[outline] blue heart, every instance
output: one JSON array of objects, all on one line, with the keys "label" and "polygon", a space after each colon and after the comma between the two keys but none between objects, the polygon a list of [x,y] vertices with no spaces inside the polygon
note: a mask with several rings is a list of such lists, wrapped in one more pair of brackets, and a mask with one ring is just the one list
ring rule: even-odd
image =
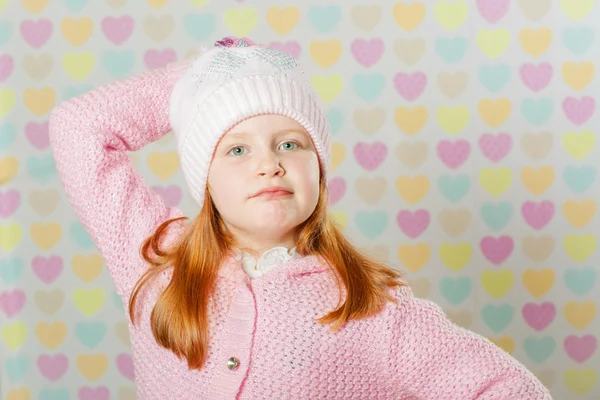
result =
[{"label": "blue heart", "polygon": [[459,201],[467,194],[470,189],[470,179],[468,175],[462,174],[457,176],[443,175],[438,179],[438,186],[441,193],[443,197],[447,200],[455,203]]},{"label": "blue heart", "polygon": [[597,276],[596,271],[592,268],[589,267],[580,269],[573,268],[567,269],[564,274],[564,278],[567,288],[577,295],[584,295],[590,292],[594,286]]},{"label": "blue heart", "polygon": [[184,17],[184,28],[187,34],[194,39],[199,40],[206,40],[214,33],[216,26],[216,18],[215,14],[209,13],[205,13],[203,14],[189,14]]},{"label": "blue heart", "polygon": [[56,172],[56,168],[53,156],[52,154],[45,154],[47,155],[35,156],[29,157],[27,161],[27,170],[32,177],[39,183],[47,183],[55,176]]},{"label": "blue heart", "polygon": [[435,51],[437,55],[445,61],[450,64],[459,62],[463,58],[466,53],[468,46],[468,39],[465,37],[454,37],[450,38],[446,37],[439,37],[435,42]]},{"label": "blue heart", "polygon": [[314,6],[309,9],[308,14],[308,18],[312,26],[321,33],[329,33],[333,31],[341,20],[342,18],[342,13],[341,8],[337,5],[326,5],[322,6]]},{"label": "blue heart", "polygon": [[89,91],[94,87],[90,85],[84,85],[80,87],[68,87],[64,89],[63,94],[63,99],[66,100],[70,99],[77,96],[81,95]]},{"label": "blue heart", "polygon": [[441,279],[439,286],[440,286],[440,291],[447,301],[453,305],[457,305],[464,301],[471,294],[472,286],[470,278],[464,277],[454,279],[446,277]]},{"label": "blue heart", "polygon": [[486,203],[481,207],[480,212],[482,219],[488,227],[494,230],[498,231],[502,229],[510,220],[512,216],[513,212],[513,207],[510,203],[506,202],[502,202],[495,205],[491,203]]},{"label": "blue heart", "polygon": [[66,5],[71,11],[78,12],[83,10],[87,4],[87,0],[66,0],[65,3]]},{"label": "blue heart", "polygon": [[354,76],[352,82],[352,86],[355,92],[359,97],[365,101],[369,102],[377,98],[384,88],[385,86],[385,79],[383,75],[378,73],[373,74],[369,75],[359,73]]},{"label": "blue heart", "polygon": [[562,35],[562,40],[565,47],[573,53],[577,55],[585,53],[592,45],[594,40],[594,29],[590,27],[584,27],[576,28],[572,27],[568,27],[563,30]]},{"label": "blue heart", "polygon": [[81,224],[80,222],[72,222],[70,229],[71,239],[77,244],[81,247],[85,249],[94,249],[95,245],[85,228]]},{"label": "blue heart", "polygon": [[19,258],[11,258],[7,259],[0,259],[0,277],[6,284],[11,284],[17,281],[23,272],[25,263],[23,259]]},{"label": "blue heart", "polygon": [[0,21],[0,45],[5,45],[9,41],[12,34],[12,25],[7,21]]},{"label": "blue heart", "polygon": [[505,329],[510,323],[512,321],[514,314],[514,307],[507,304],[497,305],[487,304],[482,310],[482,317],[484,321],[489,328],[496,333],[498,333]]},{"label": "blue heart", "polygon": [[90,348],[92,348],[99,344],[103,339],[106,333],[106,324],[97,322],[95,323],[80,323],[76,324],[75,328],[75,332],[76,336],[80,341],[81,343]]},{"label": "blue heart", "polygon": [[478,71],[479,78],[481,83],[490,91],[496,93],[503,89],[510,77],[510,69],[508,65],[502,64],[497,65],[481,66]]},{"label": "blue heart", "polygon": [[563,178],[568,187],[575,193],[580,194],[584,192],[592,185],[596,178],[596,170],[593,166],[589,165],[584,165],[579,167],[571,166],[567,166],[564,170],[563,174]]},{"label": "blue heart", "polygon": [[125,51],[107,51],[103,54],[102,61],[104,68],[108,71],[111,76],[118,78],[122,78],[128,76],[131,72],[133,68],[135,60],[134,54],[132,50],[127,50]]},{"label": "blue heart", "polygon": [[68,400],[69,398],[69,393],[66,388],[65,390],[64,388],[56,389],[45,388],[40,391],[39,396],[39,400]]},{"label": "blue heart", "polygon": [[544,98],[536,100],[529,98],[523,101],[521,105],[521,111],[527,121],[533,125],[539,126],[544,124],[547,122],[553,111],[553,104],[552,100],[548,98]]},{"label": "blue heart", "polygon": [[388,222],[388,218],[386,213],[382,211],[368,212],[358,212],[355,218],[355,221],[360,231],[369,239],[373,239],[382,234],[385,230],[387,226]]},{"label": "blue heart", "polygon": [[326,116],[328,120],[332,134],[339,132],[343,125],[344,120],[344,116],[342,110],[338,108],[333,108],[329,110]]},{"label": "blue heart", "polygon": [[114,292],[113,293],[113,302],[116,307],[121,310],[124,310],[124,306],[122,298],[119,295],[116,291]]},{"label": "blue heart", "polygon": [[546,361],[552,354],[556,348],[556,342],[554,338],[547,336],[539,339],[532,337],[528,337],[524,342],[524,348],[526,352],[533,361],[540,364]]},{"label": "blue heart", "polygon": [[17,129],[15,125],[11,123],[5,123],[0,126],[0,149],[5,149],[13,142],[17,135]]},{"label": "blue heart", "polygon": [[29,359],[25,356],[16,356],[12,358],[8,358],[5,362],[5,366],[6,374],[10,381],[15,382],[20,381],[26,374],[29,368]]}]

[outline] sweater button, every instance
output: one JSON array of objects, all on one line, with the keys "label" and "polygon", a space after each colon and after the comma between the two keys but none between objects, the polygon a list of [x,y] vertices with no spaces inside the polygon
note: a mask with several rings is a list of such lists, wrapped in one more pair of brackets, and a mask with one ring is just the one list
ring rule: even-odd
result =
[{"label": "sweater button", "polygon": [[235,357],[231,357],[228,359],[227,366],[230,370],[236,370],[239,366],[239,359],[238,359]]}]

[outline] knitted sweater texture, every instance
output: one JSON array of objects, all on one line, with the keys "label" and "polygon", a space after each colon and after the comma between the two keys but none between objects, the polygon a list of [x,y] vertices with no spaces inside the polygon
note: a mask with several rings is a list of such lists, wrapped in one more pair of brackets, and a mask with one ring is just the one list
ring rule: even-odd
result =
[{"label": "knitted sweater texture", "polygon": [[[139,320],[136,328],[129,322],[138,399],[450,399],[509,399],[534,400],[551,399],[549,393],[535,376],[512,357],[483,337],[453,324],[434,302],[414,297],[409,287],[389,290],[399,304],[390,303],[376,316],[347,323],[336,334],[314,320],[337,306],[339,293],[333,275],[316,256],[305,256],[285,262],[256,279],[250,279],[233,256],[221,266],[213,299],[209,306],[211,337],[206,365],[201,371],[188,370],[186,362],[155,343],[150,326],[150,314],[156,300],[171,279],[168,270],[141,292],[138,311]],[[184,215],[179,209],[167,207],[160,196],[149,189],[140,173],[131,166],[127,153],[159,139],[171,130],[168,118],[168,100],[175,81],[189,63],[184,61],[105,85],[59,104],[50,115],[50,139],[57,168],[67,196],[77,216],[90,234],[103,258],[124,304],[128,304],[132,289],[147,266],[140,256],[140,244],[162,221]],[[175,240],[184,230],[183,222],[169,229],[167,240]],[[239,367],[233,371],[227,367],[230,356],[239,359]]]}]

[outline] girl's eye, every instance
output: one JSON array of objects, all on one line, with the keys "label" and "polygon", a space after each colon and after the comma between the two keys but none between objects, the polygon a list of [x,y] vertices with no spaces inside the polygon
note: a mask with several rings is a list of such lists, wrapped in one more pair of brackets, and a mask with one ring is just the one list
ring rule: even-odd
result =
[{"label": "girl's eye", "polygon": [[298,146],[298,144],[290,141],[291,142],[286,142],[281,145],[281,146],[283,149],[284,150],[293,150],[297,148]]},{"label": "girl's eye", "polygon": [[229,153],[235,156],[243,155],[245,151],[245,148],[241,146],[237,146],[237,147],[232,148]]}]

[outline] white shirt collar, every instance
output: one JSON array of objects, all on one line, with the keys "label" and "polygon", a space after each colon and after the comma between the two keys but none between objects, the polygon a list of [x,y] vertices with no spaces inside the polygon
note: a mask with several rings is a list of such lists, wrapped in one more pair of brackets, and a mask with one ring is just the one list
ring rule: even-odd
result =
[{"label": "white shirt collar", "polygon": [[279,265],[298,257],[295,247],[289,250],[282,246],[277,246],[266,251],[256,260],[252,255],[245,251],[234,248],[234,252],[238,261],[251,278],[257,278]]}]

